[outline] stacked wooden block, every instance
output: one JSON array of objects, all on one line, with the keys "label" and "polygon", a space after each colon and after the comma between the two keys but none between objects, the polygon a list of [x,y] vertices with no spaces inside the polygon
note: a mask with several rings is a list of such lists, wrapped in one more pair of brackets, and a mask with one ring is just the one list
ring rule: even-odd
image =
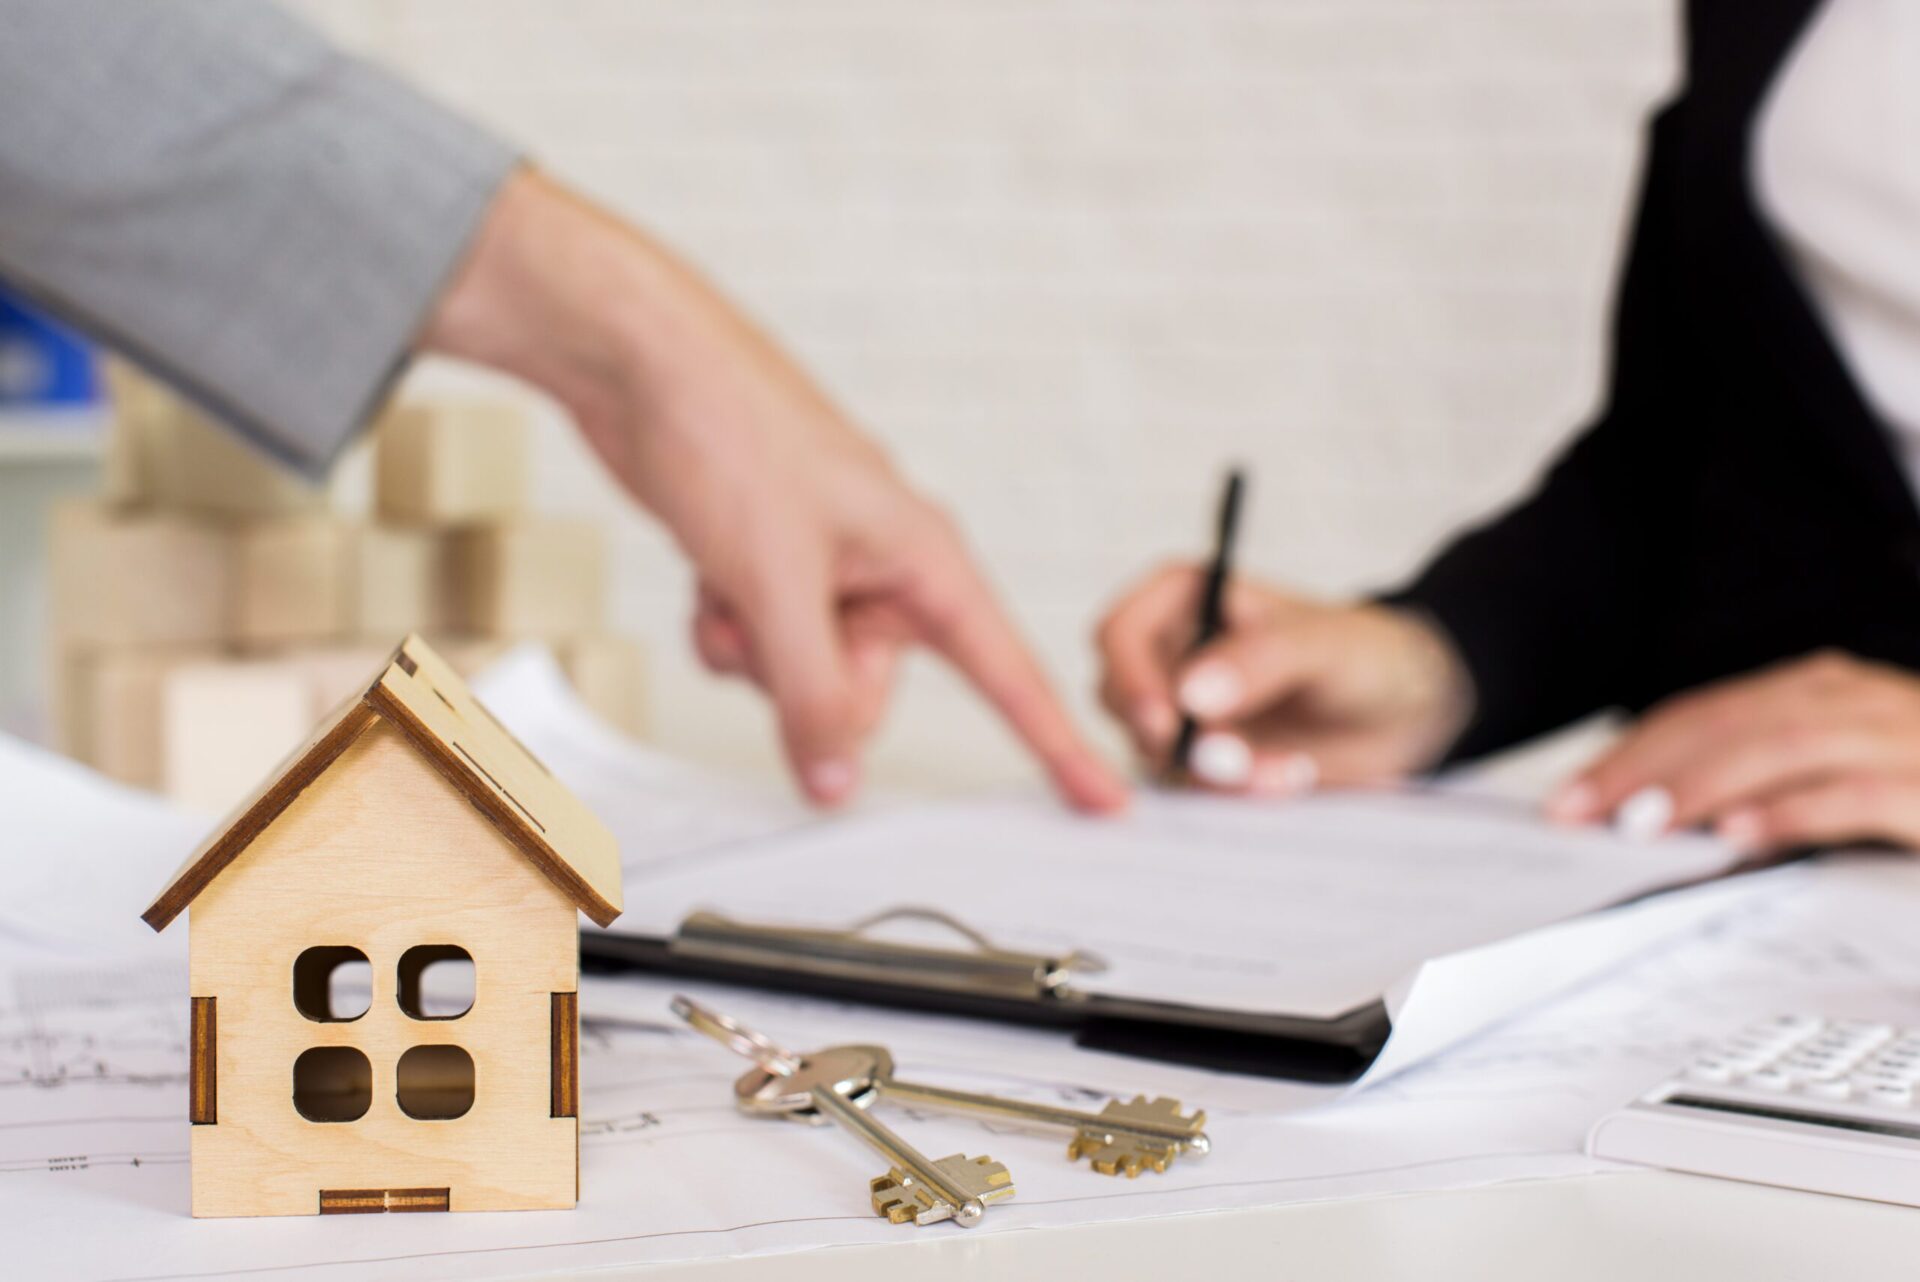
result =
[{"label": "stacked wooden block", "polygon": [[637,644],[606,631],[607,568],[601,531],[589,523],[532,514],[526,502],[527,424],[518,407],[500,402],[439,400],[393,406],[376,427],[372,519],[351,519],[330,509],[326,496],[237,441],[160,386],[120,368],[113,373],[114,421],[101,496],[57,511],[51,537],[52,686],[60,747],[114,777],[210,810],[235,803],[410,631],[420,631],[456,666],[471,672],[523,639],[549,642],[588,704],[628,733],[641,733],[644,676]]}]

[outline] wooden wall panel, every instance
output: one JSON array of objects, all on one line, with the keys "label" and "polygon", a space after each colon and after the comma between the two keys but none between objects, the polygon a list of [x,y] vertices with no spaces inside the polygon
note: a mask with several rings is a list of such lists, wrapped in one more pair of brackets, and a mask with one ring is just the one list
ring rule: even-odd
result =
[{"label": "wooden wall panel", "polygon": [[551,994],[551,1051],[552,1093],[551,1116],[558,1118],[578,1117],[578,1042],[577,993],[568,992]]},{"label": "wooden wall panel", "polygon": [[189,1112],[191,1122],[196,1125],[212,1125],[217,1123],[217,1048],[216,997],[191,997]]}]

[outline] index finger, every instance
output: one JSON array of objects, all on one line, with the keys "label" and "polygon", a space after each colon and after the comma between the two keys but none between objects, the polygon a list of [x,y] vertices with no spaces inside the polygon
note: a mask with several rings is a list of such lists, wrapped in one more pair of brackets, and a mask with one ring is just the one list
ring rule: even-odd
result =
[{"label": "index finger", "polygon": [[1665,791],[1663,827],[1674,818],[1675,792],[1679,776],[1703,762],[1721,758],[1729,745],[1750,737],[1756,724],[1766,721],[1782,696],[1791,692],[1770,673],[1739,678],[1677,697],[1653,709],[1557,794],[1549,804],[1550,816],[1576,822],[1612,814],[1630,799],[1654,787]]},{"label": "index finger", "polygon": [[1127,805],[1127,788],[1078,733],[1038,663],[971,562],[956,551],[936,580],[926,583],[913,599],[913,607],[929,645],[944,656],[997,710],[1048,771],[1055,788],[1076,808],[1097,812],[1117,811]]}]

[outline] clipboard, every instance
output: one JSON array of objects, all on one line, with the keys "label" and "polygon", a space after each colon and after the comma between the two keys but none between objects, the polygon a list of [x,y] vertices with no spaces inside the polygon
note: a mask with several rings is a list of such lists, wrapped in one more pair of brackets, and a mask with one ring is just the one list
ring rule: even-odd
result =
[{"label": "clipboard", "polygon": [[[1318,1083],[1346,1083],[1361,1077],[1383,1048],[1392,1029],[1386,1008],[1378,999],[1333,1018],[1249,1013],[1085,991],[1074,979],[1102,968],[1099,958],[1081,951],[1055,956],[1003,948],[938,909],[903,905],[835,929],[741,922],[714,912],[692,912],[668,938],[591,929],[581,933],[581,967],[590,973],[641,972],[1059,1030],[1083,1048],[1219,1071]],[[958,936],[953,948],[875,938],[873,929],[902,919],[933,923]]]}]

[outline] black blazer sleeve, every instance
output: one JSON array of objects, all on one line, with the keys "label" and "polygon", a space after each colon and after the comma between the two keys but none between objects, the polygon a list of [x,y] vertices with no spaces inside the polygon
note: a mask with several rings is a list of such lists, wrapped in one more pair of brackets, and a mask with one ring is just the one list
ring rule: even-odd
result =
[{"label": "black blazer sleeve", "polygon": [[1531,494],[1507,512],[1454,540],[1406,587],[1386,598],[1425,611],[1455,640],[1477,690],[1476,716],[1452,750],[1454,759],[1490,752],[1609,706],[1639,711],[1674,693],[1829,647],[1920,671],[1920,512],[1901,439],[1867,402],[1754,198],[1752,130],[1769,88],[1817,6],[1817,0],[1695,0],[1687,6],[1685,93],[1654,121],[1631,243],[1615,304],[1608,392],[1600,417],[1556,460]]},{"label": "black blazer sleeve", "polygon": [[1699,463],[1689,432],[1673,430],[1688,408],[1685,380],[1674,367],[1683,343],[1670,329],[1680,311],[1670,294],[1680,277],[1672,149],[1665,141],[1683,104],[1672,107],[1655,119],[1627,261],[1615,303],[1608,397],[1599,418],[1556,459],[1530,495],[1506,512],[1456,537],[1406,586],[1384,599],[1421,610],[1452,636],[1477,692],[1474,718],[1449,755],[1456,759],[1486,753],[1566,724],[1596,709],[1631,700],[1643,682],[1638,667],[1646,621],[1667,596],[1662,553],[1686,476]]}]

